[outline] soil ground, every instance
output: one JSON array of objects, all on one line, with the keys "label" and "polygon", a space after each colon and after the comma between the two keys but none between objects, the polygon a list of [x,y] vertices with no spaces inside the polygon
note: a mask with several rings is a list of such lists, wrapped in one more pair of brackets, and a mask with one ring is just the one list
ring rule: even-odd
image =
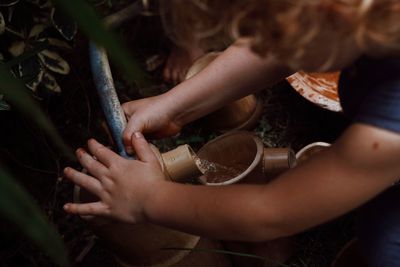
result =
[{"label": "soil ground", "polygon": [[[66,161],[37,127],[14,111],[0,113],[0,162],[11,171],[34,197],[44,213],[58,229],[69,251],[70,256],[77,266],[117,266],[111,253],[103,246],[79,218],[65,214],[61,206],[66,202],[72,200],[73,185],[62,178],[62,169],[75,163]],[[348,123],[342,115],[321,109],[308,102],[300,96],[284,81],[274,86],[266,89],[259,94],[265,104],[262,118],[254,131],[261,137],[266,145],[273,147],[290,146],[296,151],[307,144],[316,141],[334,142]],[[91,78],[89,66],[87,41],[82,36],[78,36],[75,50],[68,56],[72,71],[68,77],[57,77],[63,91],[60,95],[42,94],[40,103],[52,120],[66,142],[73,148],[84,146],[87,139],[93,137],[106,144],[111,144],[103,126],[104,119]],[[328,266],[341,246],[352,237],[352,214],[308,231],[297,236],[297,253],[286,265],[296,267],[323,267]],[[155,54],[166,56],[168,52],[168,41],[163,39],[159,19],[150,17],[144,17],[133,20],[119,31],[130,46],[132,51],[143,65],[146,59]],[[0,266],[52,266],[51,262],[9,222],[0,220]],[[196,150],[219,134],[208,130],[199,122],[194,122],[186,127],[179,136],[154,142],[160,149],[164,151],[186,142]],[[154,87],[139,89],[127,86],[122,77],[115,72],[115,83],[122,102],[163,92],[170,87],[161,81],[161,66],[150,74]]]}]

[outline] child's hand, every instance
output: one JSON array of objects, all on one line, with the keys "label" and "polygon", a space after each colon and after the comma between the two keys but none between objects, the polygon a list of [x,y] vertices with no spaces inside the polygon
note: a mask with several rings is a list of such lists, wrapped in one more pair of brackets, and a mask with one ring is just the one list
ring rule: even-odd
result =
[{"label": "child's hand", "polygon": [[139,160],[126,160],[93,139],[88,142],[89,153],[82,149],[78,149],[76,153],[80,163],[87,170],[89,174],[85,174],[69,167],[64,170],[65,176],[72,181],[95,195],[101,200],[97,202],[80,204],[68,203],[63,207],[68,213],[77,214],[84,216],[88,216],[92,215],[109,217],[130,223],[136,223],[145,221],[145,216],[143,207],[145,202],[152,197],[152,190],[156,186],[160,186],[164,178],[160,165],[155,155],[141,133],[135,133],[132,138],[132,145],[135,150]]},{"label": "child's hand", "polygon": [[165,137],[174,135],[180,132],[181,126],[175,120],[174,122],[175,117],[173,113],[173,108],[176,104],[169,104],[169,100],[163,95],[128,102],[123,104],[122,107],[128,120],[129,120],[126,128],[123,134],[124,145],[129,148],[131,145],[132,134],[136,132],[141,132],[147,134],[152,137],[157,138]]}]

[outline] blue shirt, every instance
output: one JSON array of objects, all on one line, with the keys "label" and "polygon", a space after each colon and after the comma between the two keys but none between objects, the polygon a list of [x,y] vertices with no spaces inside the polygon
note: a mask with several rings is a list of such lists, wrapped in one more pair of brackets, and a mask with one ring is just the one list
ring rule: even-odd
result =
[{"label": "blue shirt", "polygon": [[339,95],[344,114],[349,117],[352,121],[364,123],[395,132],[400,133],[400,57],[394,58],[376,59],[364,56],[359,59],[350,67],[342,71],[339,82]]}]

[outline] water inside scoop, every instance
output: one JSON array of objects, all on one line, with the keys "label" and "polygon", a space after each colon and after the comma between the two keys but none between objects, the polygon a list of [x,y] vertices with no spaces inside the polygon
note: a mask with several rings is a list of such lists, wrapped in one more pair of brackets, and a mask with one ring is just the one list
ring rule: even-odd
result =
[{"label": "water inside scoop", "polygon": [[234,167],[230,167],[226,166],[213,162],[203,159],[197,157],[195,159],[195,163],[203,174],[206,179],[207,183],[219,183],[227,181],[236,177],[242,173],[246,170],[248,166],[242,164],[238,164]]}]

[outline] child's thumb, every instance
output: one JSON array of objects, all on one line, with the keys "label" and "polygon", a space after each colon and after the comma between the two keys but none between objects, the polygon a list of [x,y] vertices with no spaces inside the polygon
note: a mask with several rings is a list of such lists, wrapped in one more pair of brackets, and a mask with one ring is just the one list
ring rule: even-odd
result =
[{"label": "child's thumb", "polygon": [[158,164],[158,160],[156,156],[151,148],[149,143],[147,142],[142,133],[138,132],[135,132],[132,136],[131,140],[132,144],[132,146],[137,155],[138,159],[144,162],[157,162]]},{"label": "child's thumb", "polygon": [[131,146],[132,140],[133,137],[134,139],[134,133],[137,132],[141,131],[141,129],[138,129],[138,128],[135,122],[137,121],[135,120],[129,120],[123,132],[123,141],[125,146],[127,147]]}]

